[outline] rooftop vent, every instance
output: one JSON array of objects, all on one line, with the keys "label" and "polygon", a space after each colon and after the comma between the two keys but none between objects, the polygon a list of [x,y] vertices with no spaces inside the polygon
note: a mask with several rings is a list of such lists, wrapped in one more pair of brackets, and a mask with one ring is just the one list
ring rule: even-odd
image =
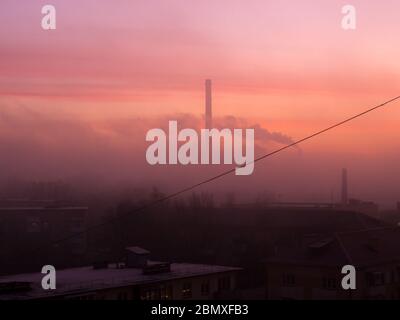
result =
[{"label": "rooftop vent", "polygon": [[126,266],[129,268],[143,268],[147,266],[148,259],[150,254],[150,252],[142,248],[138,247],[127,247],[126,250]]},{"label": "rooftop vent", "polygon": [[311,243],[307,246],[310,253],[316,255],[321,254],[327,250],[329,248],[333,241],[333,239],[325,239]]}]

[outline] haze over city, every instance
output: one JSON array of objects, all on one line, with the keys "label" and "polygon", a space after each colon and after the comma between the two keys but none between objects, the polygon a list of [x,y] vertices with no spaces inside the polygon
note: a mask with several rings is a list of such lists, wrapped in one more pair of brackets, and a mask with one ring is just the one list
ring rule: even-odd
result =
[{"label": "haze over city", "polygon": [[[385,11],[378,1],[353,3],[359,10],[357,32],[344,32],[340,27],[340,1],[267,2],[263,1],[203,1],[197,4],[171,0],[168,4],[121,1],[118,5],[86,1],[53,1],[59,9],[57,33],[44,33],[36,24],[42,13],[36,8],[42,1],[31,1],[22,7],[13,5],[14,1],[3,1],[1,5],[1,40],[0,113],[2,180],[11,178],[72,180],[83,174],[116,182],[124,178],[141,185],[145,179],[149,185],[159,183],[169,190],[168,174],[163,175],[163,169],[149,167],[145,162],[145,132],[154,127],[164,127],[168,119],[177,119],[194,127],[200,127],[204,113],[203,79],[213,78],[213,114],[221,126],[236,124],[259,127],[257,154],[302,137],[394,96],[399,92],[399,48],[396,44],[396,13],[399,4],[394,1],[385,2]],[[349,167],[353,196],[373,200],[389,206],[400,198],[398,187],[399,132],[397,125],[400,109],[396,104],[375,113],[260,164],[254,177],[227,180],[214,188],[230,186],[231,191],[242,193],[241,185],[246,184],[255,190],[265,189],[281,194],[286,198],[329,199],[337,193],[341,167]],[[180,168],[176,169],[175,187],[206,177],[209,168]]]},{"label": "haze over city", "polygon": [[273,313],[265,300],[400,300],[400,129],[400,59],[398,1],[353,1],[347,4],[337,0],[272,1],[268,0],[141,1],[43,0],[19,1],[1,0],[0,11],[0,300],[130,300],[129,313],[138,319],[177,317],[197,316],[246,316]]}]

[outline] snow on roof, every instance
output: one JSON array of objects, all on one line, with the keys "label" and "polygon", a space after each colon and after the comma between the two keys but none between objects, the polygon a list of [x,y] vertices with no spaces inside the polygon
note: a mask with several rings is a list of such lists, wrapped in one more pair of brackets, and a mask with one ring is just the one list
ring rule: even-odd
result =
[{"label": "snow on roof", "polygon": [[15,299],[23,299],[42,298],[66,294],[77,294],[90,291],[95,290],[126,286],[160,282],[177,279],[194,277],[227,272],[240,271],[240,268],[210,265],[179,263],[171,263],[171,272],[147,275],[143,274],[142,269],[138,268],[117,268],[115,264],[110,264],[108,268],[95,270],[92,266],[59,270],[56,272],[57,289],[48,291],[41,288],[41,281],[44,275],[40,273],[36,273],[12,275],[0,277],[0,283],[13,282],[30,282],[32,290],[24,292],[17,292],[0,294],[0,300]]},{"label": "snow on roof", "polygon": [[127,250],[138,255],[146,255],[151,253],[145,249],[142,248],[137,246],[132,246],[134,247],[127,247],[126,250]]}]

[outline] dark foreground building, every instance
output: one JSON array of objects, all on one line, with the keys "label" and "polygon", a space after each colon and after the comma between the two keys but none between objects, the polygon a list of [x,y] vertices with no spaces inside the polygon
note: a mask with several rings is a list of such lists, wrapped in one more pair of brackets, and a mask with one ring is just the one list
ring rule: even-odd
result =
[{"label": "dark foreground building", "polygon": [[[375,228],[366,230],[340,233],[336,233],[329,237],[325,236],[322,238],[316,235],[305,236],[302,241],[285,242],[277,245],[275,255],[268,260],[267,267],[267,299],[309,300],[316,299],[385,299],[396,300],[400,299],[400,228]],[[342,276],[341,271],[344,265],[353,265],[356,269],[356,290],[343,290],[341,284]]]},{"label": "dark foreground building", "polygon": [[136,247],[127,248],[127,257],[123,263],[109,263],[103,262],[97,263],[92,266],[59,270],[56,274],[56,290],[43,290],[41,282],[44,275],[40,273],[22,274],[0,277],[0,300],[60,299],[101,300],[179,300],[189,299],[200,300],[231,298],[235,298],[236,276],[241,269],[237,268],[220,266],[182,263],[157,262],[148,260],[149,251]]}]

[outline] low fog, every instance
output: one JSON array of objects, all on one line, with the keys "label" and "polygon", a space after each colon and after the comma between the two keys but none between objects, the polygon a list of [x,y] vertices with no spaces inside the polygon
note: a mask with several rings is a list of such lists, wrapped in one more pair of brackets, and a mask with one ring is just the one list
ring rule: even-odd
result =
[{"label": "low fog", "polygon": [[[198,165],[184,166],[180,165],[152,166],[146,163],[145,152],[150,143],[145,141],[146,132],[153,128],[162,128],[167,132],[168,120],[177,120],[179,129],[188,128],[201,129],[205,119],[190,114],[166,115],[155,117],[138,117],[104,120],[82,120],[77,117],[54,113],[42,113],[22,105],[16,106],[2,106],[0,110],[0,166],[2,170],[0,177],[3,193],[9,197],[9,186],[29,182],[61,181],[78,192],[104,192],[120,190],[151,190],[155,187],[165,193],[173,192],[211,177],[231,168],[223,165]],[[375,201],[384,206],[393,207],[400,198],[398,166],[400,155],[398,151],[389,154],[372,156],[367,158],[362,154],[334,151],[324,148],[322,135],[295,148],[288,149],[280,153],[256,163],[254,173],[250,176],[226,176],[198,190],[214,193],[217,200],[233,192],[238,201],[245,202],[253,201],[263,195],[271,195],[275,200],[288,201],[340,201],[340,169],[346,167],[349,171],[349,192],[351,197],[367,200]],[[228,116],[213,119],[216,128],[255,128],[255,157],[272,151],[303,137],[290,137],[283,132],[275,132],[243,118]]]}]

